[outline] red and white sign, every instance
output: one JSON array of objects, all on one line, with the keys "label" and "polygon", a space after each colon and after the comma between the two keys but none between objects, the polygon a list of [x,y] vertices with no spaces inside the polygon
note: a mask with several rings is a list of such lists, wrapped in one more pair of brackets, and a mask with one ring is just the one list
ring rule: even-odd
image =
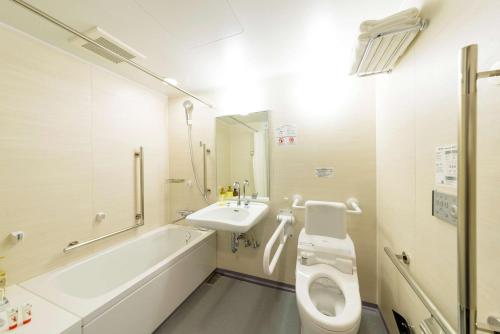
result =
[{"label": "red and white sign", "polygon": [[297,139],[297,127],[294,125],[283,125],[281,126],[276,128],[275,131],[276,144],[280,146],[285,145],[293,145],[296,143]]}]

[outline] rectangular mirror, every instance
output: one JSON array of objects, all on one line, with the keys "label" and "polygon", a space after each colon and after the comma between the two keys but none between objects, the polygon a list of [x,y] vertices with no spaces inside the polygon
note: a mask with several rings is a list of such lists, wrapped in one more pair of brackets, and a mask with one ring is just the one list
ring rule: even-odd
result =
[{"label": "rectangular mirror", "polygon": [[262,111],[243,115],[235,115],[216,117],[216,124],[217,191],[224,187],[232,186],[235,181],[239,181],[242,186],[241,191],[243,196],[243,182],[248,179],[249,183],[246,193],[247,196],[258,196],[259,200],[269,198],[269,186],[270,182],[269,169],[270,162],[269,155],[269,136],[268,111]]}]

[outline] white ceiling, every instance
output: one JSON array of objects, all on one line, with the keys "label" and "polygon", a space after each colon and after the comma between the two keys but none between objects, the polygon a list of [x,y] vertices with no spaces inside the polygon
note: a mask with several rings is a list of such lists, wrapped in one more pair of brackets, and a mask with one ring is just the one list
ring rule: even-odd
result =
[{"label": "white ceiling", "polygon": [[[98,26],[148,57],[137,61],[159,74],[176,79],[181,87],[197,92],[265,78],[291,72],[316,70],[348,73],[351,48],[360,22],[365,19],[376,19],[392,13],[398,10],[401,0],[104,0],[29,0],[30,3],[80,31],[85,31]],[[68,43],[70,37],[68,33],[41,19],[11,1],[5,0],[0,2],[0,20],[34,36],[133,79],[149,85],[157,85],[125,64],[114,65]]]}]

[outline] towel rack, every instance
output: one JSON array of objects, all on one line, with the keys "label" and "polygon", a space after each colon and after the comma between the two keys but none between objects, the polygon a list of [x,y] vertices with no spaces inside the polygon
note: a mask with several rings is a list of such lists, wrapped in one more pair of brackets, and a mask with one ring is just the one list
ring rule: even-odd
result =
[{"label": "towel rack", "polygon": [[374,34],[368,41],[360,61],[357,67],[356,74],[361,77],[392,71],[397,61],[405,51],[418,34],[418,33],[426,28],[428,24],[428,20],[420,20],[417,24],[412,27],[384,32]]},{"label": "towel rack", "polygon": [[[276,217],[279,224],[277,228],[271,237],[266,245],[264,252],[263,261],[263,266],[264,272],[268,275],[272,275],[282,252],[285,244],[291,235],[289,230],[294,222],[295,221],[293,215],[289,213],[281,213]],[[274,245],[279,237],[279,245],[271,260],[271,251]]]},{"label": "towel rack", "polygon": [[[347,199],[346,203],[348,208],[345,213],[358,215],[363,213],[363,212],[359,205],[359,202],[356,198],[352,197],[348,199]],[[293,203],[292,201],[292,208],[295,209],[305,209],[305,206],[299,205],[299,203],[303,200],[302,196],[296,194],[292,196]]]},{"label": "towel rack", "polygon": [[134,225],[99,237],[87,241],[81,242],[77,241],[73,241],[69,242],[67,246],[63,250],[64,253],[66,253],[77,248],[88,245],[101,240],[114,236],[133,229],[137,228],[144,225],[144,162],[144,158],[143,147],[140,147],[139,151],[134,152],[134,156],[138,163],[138,176],[139,184],[137,189],[139,200],[138,207],[135,216],[136,221]]},{"label": "towel rack", "polygon": [[406,268],[401,261],[402,257],[397,255],[388,247],[384,247],[384,251],[395,266],[408,283],[419,299],[420,299],[431,315],[446,334],[457,334],[453,328],[447,321],[443,315],[425,293],[412,276],[410,272]]}]

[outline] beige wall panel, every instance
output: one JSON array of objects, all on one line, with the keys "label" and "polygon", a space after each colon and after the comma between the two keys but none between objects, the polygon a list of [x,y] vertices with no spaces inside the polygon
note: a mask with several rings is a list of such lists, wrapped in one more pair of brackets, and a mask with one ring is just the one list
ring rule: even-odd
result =
[{"label": "beige wall panel", "polygon": [[[93,253],[98,250],[165,223],[167,206],[165,180],[168,174],[166,126],[167,97],[81,60],[5,26],[0,26],[0,39],[3,45],[10,45],[0,55],[0,203],[0,255],[7,256],[0,266],[7,271],[8,284],[16,283]],[[146,227],[75,251],[64,255],[62,249],[71,240],[86,240],[134,223],[133,152],[140,145],[144,145],[146,154]],[[7,234],[20,229],[26,233],[25,240],[17,244],[10,241]],[[105,211],[109,218],[100,225],[94,223],[95,212]]]}]

